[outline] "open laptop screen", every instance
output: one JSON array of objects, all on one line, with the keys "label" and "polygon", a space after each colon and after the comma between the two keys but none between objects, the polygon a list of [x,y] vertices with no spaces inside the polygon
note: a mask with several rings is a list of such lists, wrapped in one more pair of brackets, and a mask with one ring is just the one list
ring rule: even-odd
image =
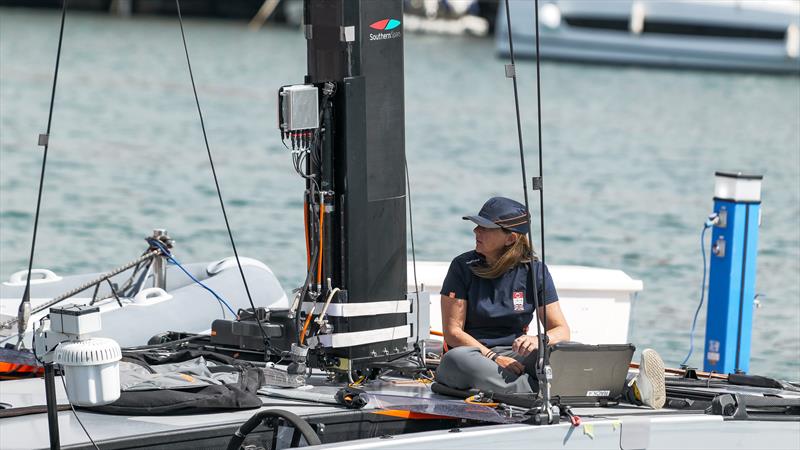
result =
[{"label": "open laptop screen", "polygon": [[550,363],[553,373],[551,385],[551,398],[558,398],[561,404],[578,405],[601,405],[617,402],[623,392],[629,367],[635,348],[632,344],[617,344],[595,345],[572,343],[560,343],[550,347]]}]

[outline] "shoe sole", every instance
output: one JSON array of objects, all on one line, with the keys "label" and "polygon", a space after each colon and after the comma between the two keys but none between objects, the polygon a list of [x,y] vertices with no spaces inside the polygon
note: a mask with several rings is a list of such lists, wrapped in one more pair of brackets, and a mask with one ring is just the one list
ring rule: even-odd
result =
[{"label": "shoe sole", "polygon": [[665,378],[664,364],[658,353],[650,349],[645,349],[642,353],[640,372],[651,386],[653,397],[648,405],[654,409],[658,409],[662,408],[666,400],[665,387]]}]

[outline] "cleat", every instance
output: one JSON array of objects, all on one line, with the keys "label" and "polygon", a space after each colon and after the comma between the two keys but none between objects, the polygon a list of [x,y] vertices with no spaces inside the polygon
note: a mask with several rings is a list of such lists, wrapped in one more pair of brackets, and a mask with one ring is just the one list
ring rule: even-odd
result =
[{"label": "cleat", "polygon": [[663,361],[656,351],[652,349],[646,349],[642,352],[639,373],[635,379],[634,390],[638,398],[644,405],[654,409],[658,409],[662,408],[666,401],[665,382],[665,374]]}]

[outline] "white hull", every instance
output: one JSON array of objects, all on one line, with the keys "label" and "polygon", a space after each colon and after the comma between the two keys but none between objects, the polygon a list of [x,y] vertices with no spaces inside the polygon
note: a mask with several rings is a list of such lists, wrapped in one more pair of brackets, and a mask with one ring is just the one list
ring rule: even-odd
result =
[{"label": "white hull", "polygon": [[[540,49],[542,58],[581,62],[685,68],[800,74],[800,3],[782,2],[786,9],[748,9],[731,2],[606,0],[592,1],[561,0],[540,3]],[[534,1],[520,1],[510,3],[515,55],[519,57],[536,57],[534,6]],[[497,51],[507,57],[509,50],[505,11],[502,7],[498,15],[496,35]]]},{"label": "white hull", "polygon": [[[100,307],[102,330],[92,336],[113,338],[122,346],[144,345],[154,335],[168,331],[184,331],[194,333],[201,333],[209,330],[214,319],[225,317],[231,318],[232,314],[209,292],[191,280],[174,265],[167,268],[167,296],[146,298],[121,298],[119,303],[112,297],[96,304]],[[189,264],[185,266],[188,271],[228,302],[233,310],[250,307],[238,269],[232,260],[222,262]],[[262,263],[248,258],[243,258],[243,268],[253,300],[257,306],[288,308],[289,304],[285,293],[271,270]],[[101,274],[83,274],[56,278],[51,281],[38,280],[31,285],[31,306],[34,308],[86,282],[96,278]],[[25,287],[24,282],[5,282],[0,285],[0,322],[15,318]],[[31,348],[31,333],[49,310],[45,310],[31,316],[24,339],[27,348]],[[92,301],[93,287],[56,305],[87,304]],[[0,345],[17,342],[15,325],[10,329],[0,329]],[[111,295],[108,284],[104,283],[98,293],[98,299]],[[129,271],[112,278],[112,282],[120,282],[129,276]],[[152,286],[152,281],[147,281],[144,286]]]}]

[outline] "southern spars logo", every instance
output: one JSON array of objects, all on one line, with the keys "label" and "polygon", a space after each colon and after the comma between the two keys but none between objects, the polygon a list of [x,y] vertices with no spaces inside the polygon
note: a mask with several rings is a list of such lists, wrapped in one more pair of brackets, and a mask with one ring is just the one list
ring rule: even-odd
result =
[{"label": "southern spars logo", "polygon": [[401,35],[401,31],[397,29],[401,24],[400,20],[386,18],[386,19],[379,20],[369,25],[370,28],[374,30],[385,31],[382,33],[377,33],[369,32],[369,38],[371,41],[397,38]]}]

